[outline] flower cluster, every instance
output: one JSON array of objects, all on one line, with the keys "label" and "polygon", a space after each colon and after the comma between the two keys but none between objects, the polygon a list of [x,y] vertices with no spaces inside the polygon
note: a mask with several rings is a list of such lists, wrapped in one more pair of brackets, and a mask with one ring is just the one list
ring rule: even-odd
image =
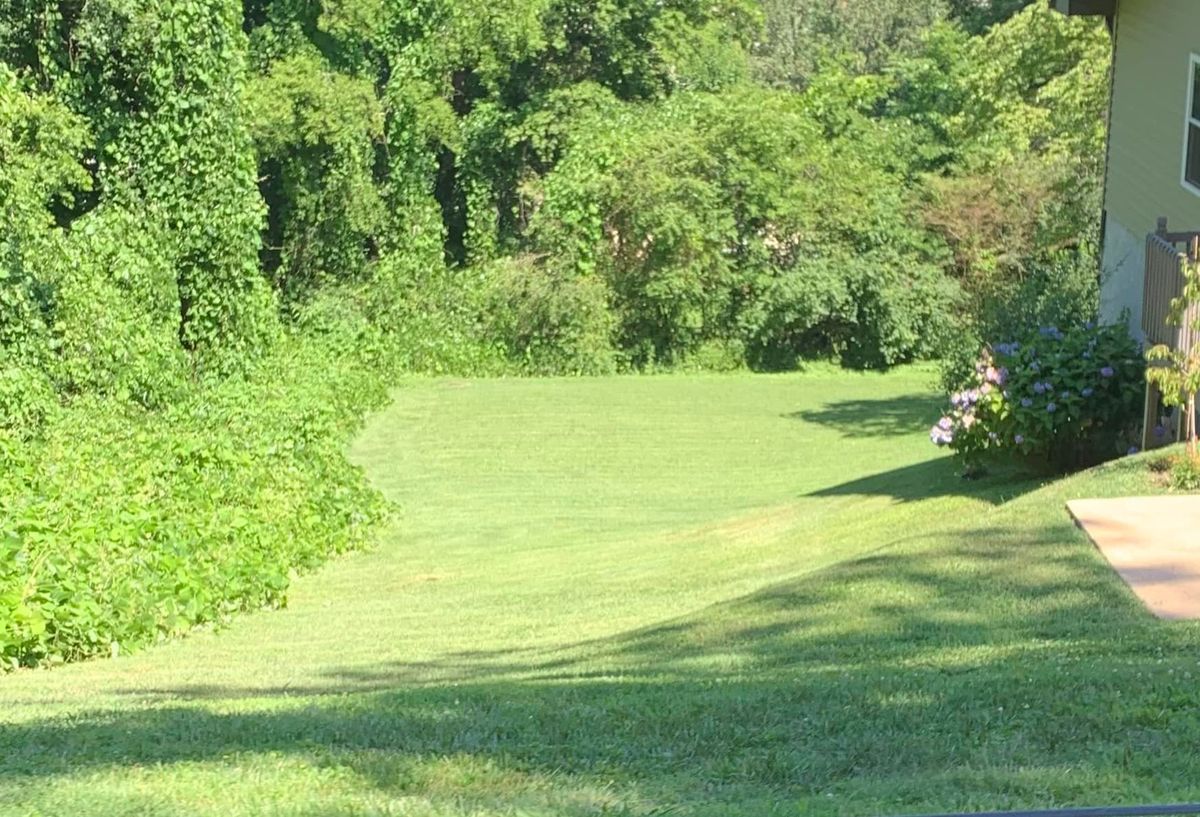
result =
[{"label": "flower cluster", "polygon": [[1139,349],[1124,327],[1087,324],[1065,331],[1053,326],[1040,328],[1019,340],[994,344],[982,351],[971,383],[951,396],[949,407],[930,432],[930,439],[939,446],[951,447],[973,466],[990,455],[1015,455],[1063,469],[1088,464],[1128,451],[1130,433],[1140,413],[1144,365]]}]

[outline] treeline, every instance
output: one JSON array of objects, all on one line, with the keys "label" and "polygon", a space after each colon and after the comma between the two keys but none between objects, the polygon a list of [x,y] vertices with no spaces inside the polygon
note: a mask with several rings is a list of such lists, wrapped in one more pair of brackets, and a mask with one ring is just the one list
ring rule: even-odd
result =
[{"label": "treeline", "polygon": [[682,366],[788,368],[813,357],[878,368],[922,356],[951,357],[1009,322],[1085,314],[1094,300],[1094,254],[1108,52],[1104,28],[1017,3],[935,0],[846,3],[839,0],[416,0],[402,4],[377,0],[88,0],[10,0],[0,5],[0,554],[0,661],[13,666],[108,653],[285,598],[289,572],[359,543],[382,509],[339,450],[345,436],[397,371],[576,374]]}]

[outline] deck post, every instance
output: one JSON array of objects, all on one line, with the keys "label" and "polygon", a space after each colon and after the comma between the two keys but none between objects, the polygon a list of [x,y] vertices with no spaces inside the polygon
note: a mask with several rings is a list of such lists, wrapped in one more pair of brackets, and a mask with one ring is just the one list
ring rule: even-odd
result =
[{"label": "deck post", "polygon": [[1154,430],[1157,425],[1157,417],[1160,395],[1158,387],[1147,381],[1145,392],[1145,397],[1141,446],[1141,451],[1148,451],[1155,447],[1156,442],[1154,434]]},{"label": "deck post", "polygon": [[[1162,443],[1156,439],[1154,432],[1159,422],[1159,411],[1161,400],[1161,391],[1157,386],[1147,380],[1145,388],[1141,450],[1148,451]],[[1155,235],[1165,239],[1169,231],[1169,220],[1167,216],[1157,217]],[[1148,254],[1144,274],[1149,282],[1151,258]],[[1143,322],[1143,329],[1146,328]]]}]

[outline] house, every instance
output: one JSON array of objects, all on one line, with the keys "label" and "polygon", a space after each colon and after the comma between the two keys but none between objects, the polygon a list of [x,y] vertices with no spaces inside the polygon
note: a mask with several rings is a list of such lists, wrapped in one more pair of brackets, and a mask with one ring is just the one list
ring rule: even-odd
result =
[{"label": "house", "polygon": [[1177,255],[1191,246],[1194,232],[1200,236],[1200,0],[1048,0],[1051,7],[1067,15],[1106,16],[1114,38],[1114,61],[1104,206],[1101,310],[1103,319],[1116,321],[1127,308],[1131,315],[1131,328],[1155,342],[1176,342],[1177,336],[1168,337],[1163,323],[1170,298],[1177,294]]},{"label": "house", "polygon": [[[1128,309],[1131,329],[1149,342],[1189,348],[1200,340],[1189,327],[1175,328],[1165,325],[1171,299],[1178,295],[1181,287],[1180,263],[1187,254],[1200,260],[1200,0],[1049,0],[1050,7],[1067,15],[1105,16],[1115,41],[1103,221],[1103,252],[1101,268],[1101,317],[1114,322]],[[1157,395],[1151,391],[1147,397],[1147,428],[1157,412]]]}]

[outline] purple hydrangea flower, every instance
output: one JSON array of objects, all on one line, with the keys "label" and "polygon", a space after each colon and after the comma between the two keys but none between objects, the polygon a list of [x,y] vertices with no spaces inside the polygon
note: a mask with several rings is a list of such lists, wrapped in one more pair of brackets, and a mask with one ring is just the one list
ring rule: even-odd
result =
[{"label": "purple hydrangea flower", "polygon": [[1057,405],[1053,402],[1049,402],[1046,407],[1046,411],[1049,413],[1054,413],[1057,409]]},{"label": "purple hydrangea flower", "polygon": [[1155,437],[1160,439],[1164,438],[1167,434],[1167,430],[1165,426],[1160,424],[1155,427],[1153,432]]},{"label": "purple hydrangea flower", "polygon": [[1040,362],[1036,361],[1031,362],[1029,367],[1032,372],[1036,373],[1040,372]]},{"label": "purple hydrangea flower", "polygon": [[943,428],[941,422],[930,430],[930,438],[933,443],[939,446],[944,446],[949,445],[953,442],[954,436],[952,431],[947,428]]},{"label": "purple hydrangea flower", "polygon": [[940,430],[947,431],[952,430],[953,422],[951,418],[944,415],[938,422],[937,426]]},{"label": "purple hydrangea flower", "polygon": [[1110,378],[1115,375],[1115,371],[1113,367],[1109,366],[1106,366],[1100,369],[1100,375],[1105,378]]},{"label": "purple hydrangea flower", "polygon": [[1026,397],[1021,400],[1021,404],[1023,408],[1028,408],[1032,407],[1034,400],[1031,398]]},{"label": "purple hydrangea flower", "polygon": [[1095,392],[1094,388],[1090,387],[1086,387],[1081,390],[1081,394],[1084,398],[1088,398],[1092,396]]},{"label": "purple hydrangea flower", "polygon": [[1035,382],[1033,385],[1033,389],[1036,394],[1040,395],[1044,394],[1047,390],[1046,386],[1040,382]]},{"label": "purple hydrangea flower", "polygon": [[1014,435],[1014,442],[1018,445],[1022,445],[1025,441],[1025,437],[1020,434]]},{"label": "purple hydrangea flower", "polygon": [[1070,390],[1063,390],[1060,395],[1061,399],[1068,400],[1071,396]]}]

